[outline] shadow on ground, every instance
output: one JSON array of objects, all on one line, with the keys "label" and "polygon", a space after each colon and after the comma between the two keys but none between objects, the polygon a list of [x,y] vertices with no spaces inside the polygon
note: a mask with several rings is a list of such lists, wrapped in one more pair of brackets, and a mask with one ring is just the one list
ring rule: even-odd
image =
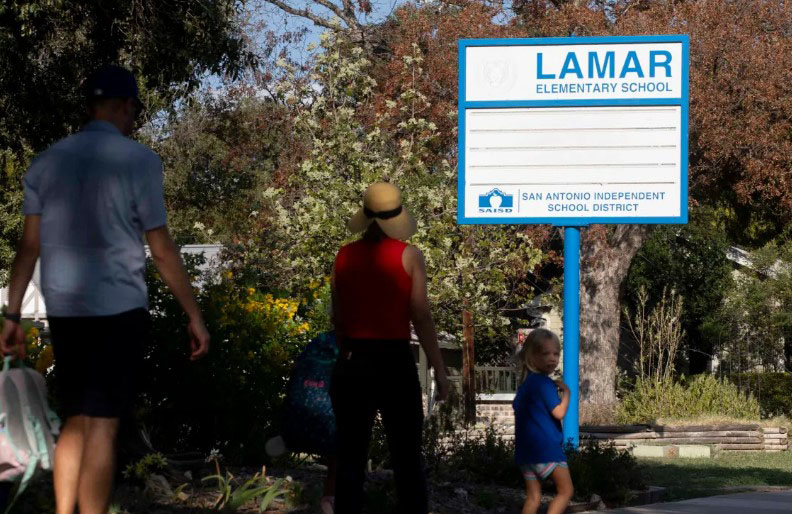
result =
[{"label": "shadow on ground", "polygon": [[732,492],[742,488],[749,489],[764,486],[789,486],[792,482],[792,451],[774,454],[759,453],[747,455],[724,456],[711,459],[678,459],[673,461],[657,459],[642,459],[641,466],[647,484],[666,487],[665,501],[671,501]]}]

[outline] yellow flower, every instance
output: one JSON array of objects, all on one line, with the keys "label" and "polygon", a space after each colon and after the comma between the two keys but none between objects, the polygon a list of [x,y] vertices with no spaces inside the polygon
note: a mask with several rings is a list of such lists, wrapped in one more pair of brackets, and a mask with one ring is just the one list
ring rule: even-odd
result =
[{"label": "yellow flower", "polygon": [[51,345],[47,345],[42,351],[39,355],[36,362],[35,367],[38,372],[43,374],[48,369],[52,366],[54,359],[53,349]]}]

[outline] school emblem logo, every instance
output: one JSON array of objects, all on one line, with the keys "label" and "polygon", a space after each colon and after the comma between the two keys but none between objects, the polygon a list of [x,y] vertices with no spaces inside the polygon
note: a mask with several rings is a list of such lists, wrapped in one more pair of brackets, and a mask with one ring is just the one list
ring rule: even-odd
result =
[{"label": "school emblem logo", "polygon": [[514,195],[504,193],[504,192],[497,188],[495,188],[484,194],[479,195],[479,212],[486,213],[509,213],[513,211]]},{"label": "school emblem logo", "polygon": [[482,72],[484,80],[490,88],[500,91],[509,91],[515,83],[516,76],[507,60],[490,60],[484,63]]}]

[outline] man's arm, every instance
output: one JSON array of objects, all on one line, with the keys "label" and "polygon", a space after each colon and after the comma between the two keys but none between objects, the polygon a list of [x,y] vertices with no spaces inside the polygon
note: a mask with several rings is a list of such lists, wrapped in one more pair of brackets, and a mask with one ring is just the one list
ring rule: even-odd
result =
[{"label": "man's arm", "polygon": [[420,343],[435,373],[435,380],[438,386],[437,399],[442,401],[447,398],[449,391],[449,383],[441,353],[438,345],[436,329],[429,305],[427,294],[427,285],[426,266],[422,253],[415,247],[411,245],[405,249],[403,261],[412,281],[412,287],[410,301],[410,316]]},{"label": "man's arm", "polygon": [[[20,315],[24,295],[33,274],[40,250],[40,215],[27,215],[24,220],[23,231],[16,255],[12,265],[9,288],[9,300],[6,313]],[[0,348],[4,354],[14,354],[21,358],[25,356],[24,334],[19,323],[6,318],[0,338]]]},{"label": "man's arm", "polygon": [[146,238],[150,248],[153,260],[165,283],[183,308],[189,319],[188,330],[191,340],[191,360],[195,360],[208,353],[210,336],[204,324],[203,317],[192,291],[192,286],[183,264],[179,249],[171,237],[166,225],[146,232]]}]

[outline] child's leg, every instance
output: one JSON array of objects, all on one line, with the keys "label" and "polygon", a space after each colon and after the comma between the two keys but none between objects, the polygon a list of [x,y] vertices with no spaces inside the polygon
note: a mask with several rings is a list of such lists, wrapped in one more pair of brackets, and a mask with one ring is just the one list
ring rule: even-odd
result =
[{"label": "child's leg", "polygon": [[555,497],[548,506],[547,514],[563,514],[572,498],[574,490],[568,467],[559,465],[553,471],[551,475],[556,486],[557,493]]},{"label": "child's leg", "polygon": [[526,497],[521,514],[536,514],[537,511],[541,503],[541,481],[537,479],[525,479],[526,489]]}]

